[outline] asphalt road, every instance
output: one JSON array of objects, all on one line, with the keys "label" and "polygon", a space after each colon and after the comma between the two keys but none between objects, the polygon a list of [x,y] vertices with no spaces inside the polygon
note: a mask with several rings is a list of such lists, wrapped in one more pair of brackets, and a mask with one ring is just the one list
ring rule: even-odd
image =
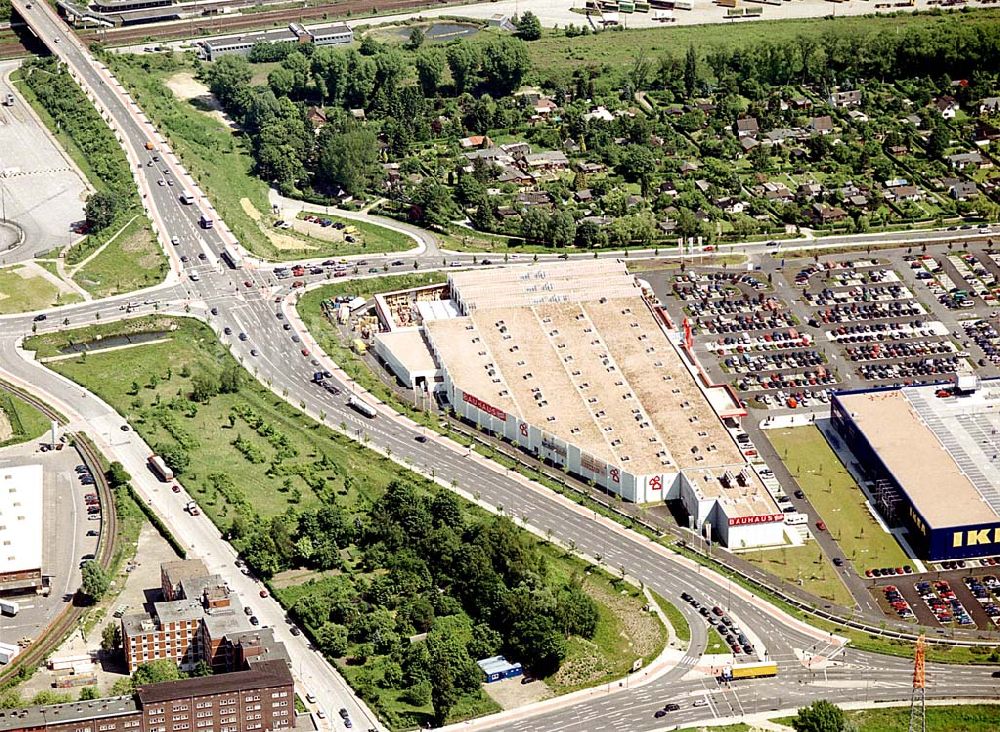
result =
[{"label": "asphalt road", "polygon": [[[517,729],[644,729],[662,724],[652,714],[665,701],[684,694],[709,695],[709,705],[677,712],[669,721],[693,721],[766,708],[764,704],[797,705],[814,698],[859,699],[872,684],[881,698],[908,698],[908,661],[848,650],[837,658],[845,664],[827,671],[832,681],[817,682],[799,659],[805,650],[829,646],[824,634],[797,621],[718,576],[625,529],[444,440],[414,441],[419,429],[382,406],[379,417],[370,421],[346,406],[347,384],[338,398],[310,384],[314,355],[303,356],[275,314],[278,307],[295,322],[291,299],[275,302],[267,271],[255,267],[235,272],[213,260],[225,241],[219,229],[201,230],[196,222],[200,206],[183,206],[177,198],[183,186],[157,186],[165,166],[177,182],[186,177],[161,140],[157,142],[163,165],[145,166],[149,155],[142,147],[151,134],[109,74],[94,63],[44,4],[25,10],[25,0],[14,0],[21,13],[97,97],[123,137],[123,144],[139,174],[139,186],[162,238],[179,237],[179,245],[171,248],[174,269],[166,284],[143,293],[61,309],[47,321],[37,324],[40,331],[94,322],[99,312],[101,322],[154,310],[145,300],[157,300],[159,308],[203,318],[218,332],[229,326],[234,336],[223,339],[254,376],[316,415],[323,413],[331,425],[343,424],[352,436],[390,454],[397,463],[431,472],[441,483],[454,486],[516,517],[528,517],[531,527],[546,530],[614,570],[620,568],[672,601],[686,590],[707,603],[728,607],[734,618],[758,639],[758,649],[782,665],[779,678],[746,683],[734,690],[718,690],[711,679],[681,680],[704,646],[696,637],[691,656],[658,681],[516,723]],[[176,535],[245,597],[254,597],[259,587],[235,569],[233,551],[206,517],[189,517],[182,511],[187,495],[173,494],[143,468],[150,449],[132,432],[121,432],[122,417],[96,397],[59,376],[25,360],[16,348],[16,338],[31,331],[31,315],[6,318],[0,340],[0,368],[10,377],[52,402],[75,422],[84,423],[110,457],[121,460],[136,479],[136,488],[156,509]],[[358,721],[368,714],[333,668],[288,631],[281,608],[274,600],[253,599],[257,614],[289,648],[300,689],[317,694],[328,715],[345,705]],[[932,695],[996,696],[998,690],[987,669],[970,667],[931,671]],[[131,314],[118,308],[126,302],[141,303]],[[745,246],[745,250],[764,252],[766,245]],[[181,268],[181,255],[187,255],[193,264]],[[251,336],[245,343],[235,337],[241,331]],[[320,357],[320,363],[334,372],[333,364]],[[201,251],[209,256],[207,263],[196,259]],[[842,246],[840,242],[824,240],[824,246]],[[307,333],[300,333],[304,344],[312,343]]]}]

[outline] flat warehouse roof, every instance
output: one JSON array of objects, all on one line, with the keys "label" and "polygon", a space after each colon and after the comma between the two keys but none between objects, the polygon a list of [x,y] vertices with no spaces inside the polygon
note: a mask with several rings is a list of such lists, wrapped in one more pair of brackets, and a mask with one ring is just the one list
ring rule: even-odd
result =
[{"label": "flat warehouse roof", "polygon": [[36,570],[42,568],[43,538],[43,473],[41,465],[25,465],[0,468],[0,574],[29,570]]},{"label": "flat warehouse roof", "polygon": [[428,334],[456,386],[500,409],[514,413],[589,453],[638,475],[677,471],[682,468],[734,465],[745,462],[675,349],[660,330],[646,304],[638,297],[503,309],[476,310],[470,317],[426,323]]},{"label": "flat warehouse roof", "polygon": [[421,332],[417,328],[385,333],[379,333],[375,335],[376,343],[381,342],[400,362],[412,374],[422,372],[435,372],[437,367]]},{"label": "flat warehouse roof", "polygon": [[896,390],[837,394],[837,398],[888,469],[932,528],[995,522],[1000,516],[1000,380],[985,381],[976,393],[957,397],[936,398],[937,386],[909,387]]}]

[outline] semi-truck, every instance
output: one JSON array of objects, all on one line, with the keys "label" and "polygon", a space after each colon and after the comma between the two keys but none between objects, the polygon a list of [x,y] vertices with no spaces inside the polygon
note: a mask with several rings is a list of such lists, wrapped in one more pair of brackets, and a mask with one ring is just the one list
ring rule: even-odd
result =
[{"label": "semi-truck", "polygon": [[372,419],[376,417],[377,413],[373,407],[365,402],[353,396],[351,396],[348,400],[347,404],[366,417]]},{"label": "semi-truck", "polygon": [[764,678],[773,677],[777,675],[778,671],[778,667],[776,663],[772,662],[755,662],[751,663],[736,664],[724,666],[720,679],[723,681],[729,681],[745,679]]},{"label": "semi-truck", "polygon": [[0,610],[4,615],[15,616],[19,613],[19,604],[17,601],[6,599],[0,599]]},{"label": "semi-truck", "polygon": [[148,459],[148,463],[153,472],[157,474],[161,481],[166,482],[173,480],[174,474],[172,470],[159,455],[151,455]]},{"label": "semi-truck", "polygon": [[222,257],[231,268],[238,269],[242,267],[243,263],[242,257],[233,245],[229,244],[225,244],[221,253]]}]

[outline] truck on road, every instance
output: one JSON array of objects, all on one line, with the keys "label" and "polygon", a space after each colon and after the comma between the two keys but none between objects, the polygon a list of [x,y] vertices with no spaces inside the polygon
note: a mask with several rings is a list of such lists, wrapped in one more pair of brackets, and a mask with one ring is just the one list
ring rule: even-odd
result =
[{"label": "truck on road", "polygon": [[4,100],[3,102],[4,106],[10,107],[14,105],[15,99],[14,95],[8,92],[4,96]]},{"label": "truck on road", "polygon": [[372,406],[361,400],[353,396],[351,396],[348,400],[347,404],[361,414],[370,419],[374,419],[378,413],[376,411]]},{"label": "truck on road", "polygon": [[19,602],[7,599],[0,599],[0,610],[4,615],[15,616],[19,613]]},{"label": "truck on road", "polygon": [[183,191],[179,197],[179,199],[182,203],[186,205],[190,205],[194,203],[194,195],[187,191]]},{"label": "truck on road", "polygon": [[148,459],[148,463],[153,472],[157,474],[161,481],[166,482],[173,480],[174,474],[172,470],[159,455],[151,455]]},{"label": "truck on road", "polygon": [[199,221],[201,228],[206,229],[211,229],[214,225],[214,221],[209,217],[205,214],[201,214]]},{"label": "truck on road", "polygon": [[773,677],[777,675],[778,671],[778,667],[776,663],[772,662],[751,662],[753,663],[732,664],[724,667],[720,678],[723,681],[729,681],[745,679],[764,678]]}]

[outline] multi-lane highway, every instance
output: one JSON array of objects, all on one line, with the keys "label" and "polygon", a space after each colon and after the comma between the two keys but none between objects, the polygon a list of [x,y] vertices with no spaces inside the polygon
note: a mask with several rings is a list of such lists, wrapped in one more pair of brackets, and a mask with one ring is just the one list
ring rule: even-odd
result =
[{"label": "multi-lane highway", "polygon": [[[345,406],[345,399],[309,384],[317,351],[295,317],[293,302],[276,288],[268,267],[231,270],[219,262],[216,254],[231,240],[223,226],[205,230],[198,226],[198,213],[210,210],[204,198],[187,207],[178,201],[181,190],[194,190],[182,168],[111,75],[82,48],[45,3],[14,2],[34,30],[72,70],[117,131],[136,171],[138,184],[158,232],[173,260],[169,282],[141,294],[60,309],[57,315],[35,326],[42,331],[108,320],[165,309],[205,319],[255,377],[332,426],[345,425],[347,434],[391,455],[394,461],[423,471],[517,517],[530,516],[530,524],[576,546],[577,550],[625,572],[675,602],[683,589],[707,603],[722,605],[758,639],[760,649],[782,666],[779,677],[722,689],[707,675],[691,671],[704,648],[703,619],[678,601],[696,630],[688,656],[659,680],[514,721],[496,721],[497,729],[648,729],[660,724],[652,715],[666,700],[686,701],[669,722],[690,721],[797,705],[815,699],[908,698],[908,661],[841,649],[836,639],[787,615],[717,575],[624,528],[447,441],[435,438],[421,444],[416,426],[385,409],[376,420],[368,420]],[[122,431],[123,418],[108,405],[76,385],[26,359],[17,348],[17,339],[32,330],[31,316],[5,317],[0,334],[0,373],[53,403],[76,423],[85,425],[110,458],[121,460],[136,478],[136,487],[182,541],[231,582],[289,647],[299,687],[316,695],[326,712],[346,706],[358,721],[377,726],[369,711],[354,697],[338,673],[300,638],[289,634],[282,609],[271,599],[256,598],[259,587],[235,568],[233,551],[206,517],[188,517],[183,511],[186,495],[169,493],[142,468],[150,449],[132,432]],[[930,669],[931,696],[996,696],[998,689],[987,668]],[[413,255],[422,266],[441,266],[441,253],[426,246]],[[836,664],[822,671],[809,669],[806,657],[836,655]],[[152,138],[156,142],[158,161],[144,146]],[[157,185],[166,175],[176,181],[175,186]],[[697,697],[707,698],[708,705],[692,707]],[[334,366],[319,355],[319,363],[335,372]],[[132,310],[121,309],[126,301],[138,303]],[[297,331],[283,330],[284,322],[292,322]],[[339,382],[346,394],[352,385]],[[292,342],[294,331],[304,343]],[[305,343],[313,352],[301,354]]]}]

